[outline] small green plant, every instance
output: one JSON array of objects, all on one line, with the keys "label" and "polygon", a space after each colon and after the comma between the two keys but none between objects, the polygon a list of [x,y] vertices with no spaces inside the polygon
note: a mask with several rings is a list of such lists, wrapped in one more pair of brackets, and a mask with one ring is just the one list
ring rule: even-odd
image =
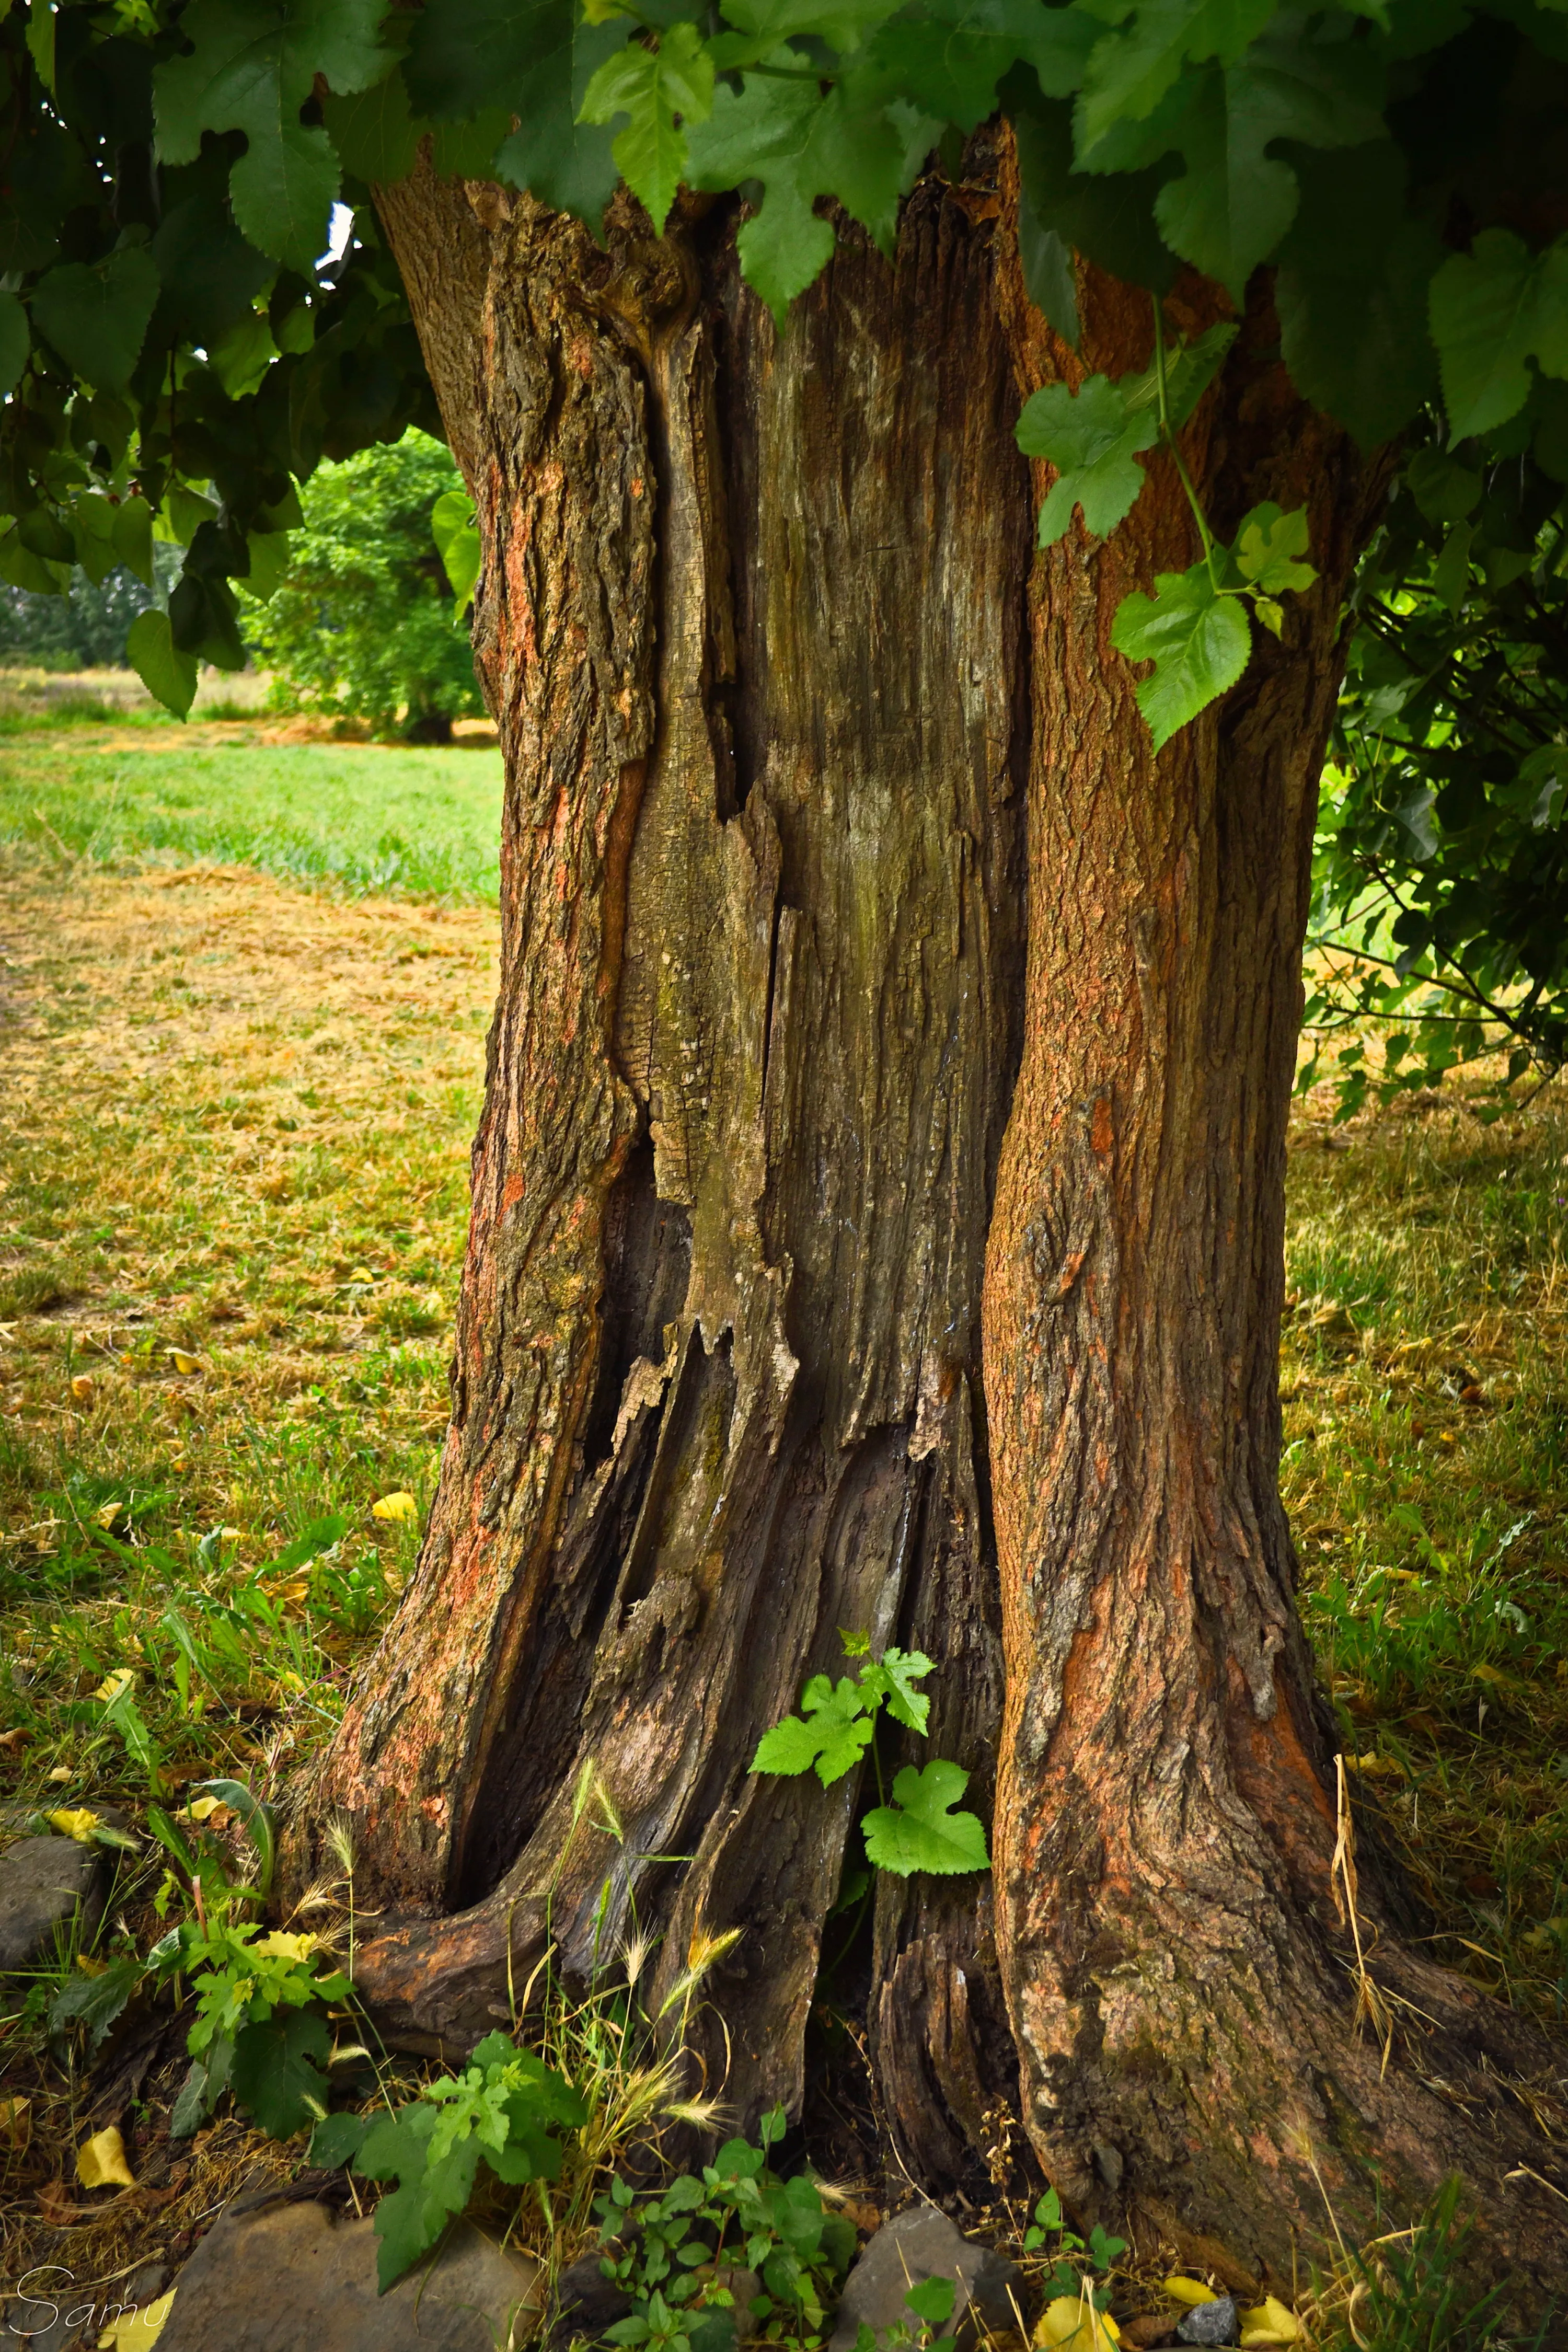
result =
[{"label": "small green plant", "polygon": [[889,1647],[872,1661],[868,1636],[840,1631],[847,1657],[865,1659],[856,1677],[816,1675],[804,1685],[800,1716],[787,1716],[763,1737],[750,1768],[752,1772],[794,1776],[813,1769],[826,1788],[847,1775],[870,1748],[881,1801],[866,1814],[861,1824],[868,1859],[873,1865],[904,1877],[920,1871],[940,1875],[988,1870],[990,1860],[984,1825],[976,1815],[953,1811],[970,1778],[957,1764],[938,1758],[921,1768],[905,1766],[895,1777],[889,1802],[874,1743],[879,1717],[884,1710],[893,1720],[921,1737],[926,1736],[931,1700],[914,1686],[933,1671],[933,1662],[921,1653]]},{"label": "small green plant", "polygon": [[768,2152],[786,2128],[783,2107],[773,2107],[759,2121],[759,2146],[731,2138],[698,2174],[681,2174],[655,2197],[639,2199],[628,2182],[617,2177],[598,2201],[604,2275],[630,2296],[634,2311],[607,2331],[607,2341],[642,2352],[730,2352],[736,2340],[735,2283],[738,2273],[753,2273],[762,2284],[749,2304],[756,2337],[798,2345],[816,2342],[856,2245],[853,2226],[825,2203],[816,2182],[805,2173],[783,2179],[768,2167]]},{"label": "small green plant", "polygon": [[1038,2201],[1023,2242],[1026,2253],[1037,2253],[1051,2264],[1043,2280],[1047,2305],[1067,2297],[1082,2304],[1086,2297],[1096,2313],[1102,2313],[1110,2306],[1110,2285],[1095,2283],[1097,2275],[1108,2273],[1127,2247],[1128,2241],[1110,2235],[1097,2222],[1086,2241],[1066,2227],[1058,2193],[1048,2189]]},{"label": "small green plant", "polygon": [[513,2187],[558,2179],[563,2156],[558,2132],[578,2130],[586,2121],[585,2105],[565,2077],[498,2032],[479,2042],[461,2074],[440,2076],[396,2111],[369,2117],[342,2112],[320,2122],[310,2143],[310,2161],[331,2167],[351,2162],[355,2172],[374,2180],[397,2179],[398,2187],[377,2204],[378,2281],[384,2293],[435,2245],[474,2193],[481,2162],[502,2183]]}]

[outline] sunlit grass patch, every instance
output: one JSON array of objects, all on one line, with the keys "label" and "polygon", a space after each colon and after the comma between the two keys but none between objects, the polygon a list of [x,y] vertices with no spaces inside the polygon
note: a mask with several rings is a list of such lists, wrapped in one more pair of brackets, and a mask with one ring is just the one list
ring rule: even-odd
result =
[{"label": "sunlit grass patch", "polygon": [[110,719],[87,698],[48,715],[0,716],[0,736],[21,730],[26,740],[0,743],[0,856],[68,876],[81,866],[104,868],[189,862],[258,867],[285,878],[359,893],[392,889],[463,900],[494,900],[499,882],[500,757],[494,749],[418,750],[345,743],[278,742],[258,723],[175,727]]}]

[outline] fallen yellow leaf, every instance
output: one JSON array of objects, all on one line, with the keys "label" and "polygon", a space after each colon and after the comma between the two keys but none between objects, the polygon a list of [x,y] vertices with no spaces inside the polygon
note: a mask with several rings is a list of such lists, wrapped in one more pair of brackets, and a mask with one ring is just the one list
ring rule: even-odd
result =
[{"label": "fallen yellow leaf", "polygon": [[93,1514],[94,1521],[106,1530],[111,1530],[119,1519],[122,1517],[125,1507],[121,1501],[113,1500],[104,1504]]},{"label": "fallen yellow leaf", "polygon": [[193,1374],[201,1369],[201,1360],[188,1351],[172,1346],[164,1349],[164,1353],[172,1361],[177,1373],[184,1375]]},{"label": "fallen yellow leaf", "polygon": [[47,1776],[50,1781],[58,1783],[68,1782],[74,1776],[73,1769],[67,1766],[58,1766],[51,1769]]},{"label": "fallen yellow leaf", "polygon": [[75,1842],[86,1844],[93,1843],[100,1818],[90,1808],[82,1807],[76,1809],[62,1809],[52,1811],[46,1816],[49,1825]]},{"label": "fallen yellow leaf", "polygon": [[1194,2306],[1219,2299],[1216,2291],[1203,2282],[1179,2274],[1173,2274],[1165,2278],[1163,2283],[1164,2292],[1177,2301]]},{"label": "fallen yellow leaf", "polygon": [[110,1704],[124,1692],[134,1686],[135,1674],[132,1669],[123,1668],[113,1671],[93,1692],[94,1698],[106,1704]]},{"label": "fallen yellow leaf", "polygon": [[132,2188],[136,2185],[126,2158],[121,2135],[117,2126],[110,2126],[89,2138],[77,2151],[76,2167],[78,2179],[85,2188],[91,2189],[110,2185]]},{"label": "fallen yellow leaf", "polygon": [[1239,2315],[1241,2326],[1240,2344],[1246,2352],[1252,2352],[1252,2347],[1294,2343],[1301,2333],[1301,2326],[1294,2314],[1277,2297],[1268,2294],[1261,2305],[1243,2311]]},{"label": "fallen yellow leaf", "polygon": [[350,1283],[374,1283],[377,1278],[374,1272],[363,1266],[359,1266],[351,1270],[347,1278]]},{"label": "fallen yellow leaf", "polygon": [[1349,1759],[1356,1770],[1364,1777],[1397,1778],[1402,1780],[1407,1777],[1405,1766],[1393,1755],[1373,1750]]},{"label": "fallen yellow leaf", "polygon": [[1121,2342],[1120,2329],[1109,2314],[1097,2313],[1089,2298],[1062,2295],[1048,2302],[1034,2333],[1033,2343],[1039,2352],[1112,2352]]},{"label": "fallen yellow leaf", "polygon": [[31,2102],[26,2096],[16,2096],[0,2100],[0,2131],[4,2132],[9,2146],[14,2149],[26,2148],[30,2134],[29,2110]]},{"label": "fallen yellow leaf", "polygon": [[407,1521],[417,1517],[417,1506],[415,1496],[410,1493],[399,1490],[389,1494],[374,1502],[372,1507],[373,1516],[385,1521]]},{"label": "fallen yellow leaf", "polygon": [[99,2352],[142,2352],[155,2343],[168,2317],[174,2303],[175,2291],[172,2288],[156,2300],[136,2310],[126,2312],[98,2336]]},{"label": "fallen yellow leaf", "polygon": [[69,1383],[71,1397],[79,1402],[91,1402],[95,1392],[95,1385],[91,1376],[81,1374],[73,1377]]}]

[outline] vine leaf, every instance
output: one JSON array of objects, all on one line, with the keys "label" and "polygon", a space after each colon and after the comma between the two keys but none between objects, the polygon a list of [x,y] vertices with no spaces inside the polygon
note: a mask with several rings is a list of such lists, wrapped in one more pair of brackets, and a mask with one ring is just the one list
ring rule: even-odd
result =
[{"label": "vine leaf", "polygon": [[604,125],[624,111],[629,123],[615,139],[612,152],[627,184],[645,205],[657,235],[661,235],[687,166],[688,146],[685,124],[704,121],[713,109],[714,62],[694,25],[680,20],[661,33],[658,48],[650,50],[637,40],[626,42],[594,72],[578,111],[581,121]]},{"label": "vine leaf", "polygon": [[1233,558],[1243,579],[1268,597],[1276,597],[1288,590],[1302,591],[1312,585],[1318,575],[1313,567],[1298,560],[1306,553],[1309,542],[1309,521],[1304,509],[1284,513],[1274,502],[1265,502],[1253,509],[1243,520],[1233,550]]},{"label": "vine leaf", "polygon": [[1096,374],[1075,394],[1060,382],[1040,388],[1026,402],[1016,427],[1018,447],[1027,456],[1044,458],[1058,468],[1058,478],[1044,500],[1039,516],[1038,544],[1043,548],[1054,544],[1068,530],[1075,509],[1081,509],[1085,528],[1093,536],[1103,537],[1122,520],[1141,493],[1146,476],[1137,457],[1158,439],[1158,415],[1146,406],[1133,407],[1122,383]]},{"label": "vine leaf", "polygon": [[56,268],[39,281],[33,298],[33,321],[73,371],[101,391],[123,392],[140,353],[161,288],[157,265],[144,247],[131,246],[112,253],[100,264],[70,263]]},{"label": "vine leaf", "polygon": [[299,115],[319,76],[339,95],[363,89],[384,75],[388,59],[377,38],[383,0],[194,0],[179,22],[193,51],[161,64],[153,74],[159,158],[168,165],[196,162],[204,132],[238,131],[247,135],[247,151],[232,166],[229,186],[234,222],[257,249],[307,272],[325,247],[330,212],[340,185],[339,162],[325,130],[302,125]]},{"label": "vine leaf", "polygon": [[1237,598],[1216,590],[1207,562],[1200,559],[1187,572],[1157,574],[1154,599],[1134,591],[1119,606],[1111,629],[1111,644],[1132,661],[1152,660],[1153,673],[1138,685],[1135,697],[1152,731],[1156,750],[1239,679],[1249,659],[1251,642],[1247,617]]},{"label": "vine leaf", "polygon": [[868,1695],[860,1683],[842,1676],[835,1688],[825,1675],[810,1679],[801,1696],[802,1717],[787,1717],[763,1736],[749,1770],[794,1776],[814,1768],[824,1786],[830,1786],[858,1764],[874,1733],[875,1701],[868,1706]]},{"label": "vine leaf", "polygon": [[905,1877],[918,1871],[937,1874],[961,1874],[991,1867],[984,1825],[976,1815],[952,1811],[971,1777],[959,1765],[938,1758],[921,1769],[906,1765],[893,1780],[892,1803],[868,1811],[862,1824],[868,1859],[876,1866]]},{"label": "vine leaf", "polygon": [[1568,236],[1535,257],[1511,231],[1495,227],[1478,234],[1468,255],[1452,255],[1430,284],[1430,323],[1438,355],[1452,446],[1508,421],[1524,405],[1532,386],[1529,361],[1532,356],[1548,376],[1568,377]]}]

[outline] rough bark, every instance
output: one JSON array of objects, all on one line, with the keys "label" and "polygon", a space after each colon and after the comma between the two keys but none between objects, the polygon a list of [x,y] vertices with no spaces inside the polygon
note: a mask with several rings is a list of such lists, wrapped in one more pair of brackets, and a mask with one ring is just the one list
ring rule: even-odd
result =
[{"label": "rough bark", "polygon": [[[1223,535],[1262,499],[1309,510],[1318,587],[1291,600],[1280,644],[1262,638],[1244,683],[1155,756],[1132,706],[1134,674],[1109,650],[1121,596],[1201,552],[1175,468],[1160,457],[1130,523],[1098,549],[1073,535],[1041,561],[1030,590],[1034,698],[1026,1040],[988,1238],[984,1361],[1005,1634],[1006,1698],[994,1840],[999,1938],[1029,2134],[1049,2177],[1081,2213],[1125,2217],[1150,2241],[1178,2228],[1220,2239],[1253,2271],[1289,2274],[1295,2232],[1325,2226],[1325,2196],[1349,2231],[1419,2210],[1450,2167],[1481,2197],[1494,2259],[1562,2263],[1563,2199],[1515,2168],[1542,2163],[1538,2114],[1561,2114],[1561,2055],[1496,2006],[1397,1945],[1398,1887],[1363,1869],[1357,1915],[1402,2054],[1384,2071],[1382,2035],[1354,2025],[1356,1952],[1333,1863],[1339,1829],[1332,1733],[1296,1610],[1297,1564],[1278,1489],[1286,1131],[1299,1024],[1318,776],[1340,675],[1340,611],[1352,564],[1376,510],[1383,470],[1291,393],[1264,288],[1186,446],[1200,496]],[[1151,360],[1149,300],[1089,274],[1082,355],[1063,351],[1004,278],[1023,392],[1061,372],[1121,373]],[[1199,287],[1183,324],[1208,324]]]},{"label": "rough bark", "polygon": [[699,1929],[743,1931],[710,1985],[710,2076],[741,2116],[801,2095],[805,2026],[859,1788],[750,1777],[754,1745],[854,1627],[937,1658],[930,1748],[973,1769],[970,1801],[995,1811],[995,1895],[984,1878],[879,1883],[866,2023],[881,2117],[903,2165],[931,2185],[973,2178],[1015,2114],[1077,2210],[1224,2238],[1249,2262],[1288,2267],[1292,2229],[1321,2227],[1313,2166],[1358,2221],[1380,2161],[1406,2205],[1460,2160],[1500,2250],[1565,2266],[1534,2127],[1503,2074],[1539,2098],[1548,2055],[1526,2030],[1396,1948],[1392,1899],[1368,1887],[1384,1979],[1430,2018],[1389,2066],[1353,2023],[1354,1988],[1333,1904],[1331,1744],[1294,1604],[1294,1559],[1276,1487],[1284,1147],[1317,770],[1337,676],[1336,611],[1379,481],[1288,389],[1260,306],[1190,433],[1192,461],[1223,529],[1262,497],[1309,507],[1321,581],[1223,706],[1154,760],[1108,629],[1123,589],[1194,557],[1190,521],[1164,461],[1127,530],[1031,557],[1033,487],[1012,440],[1020,395],[1049,373],[1147,362],[1149,299],[1089,276],[1082,358],[1056,347],[1021,293],[1005,150],[979,142],[964,187],[918,186],[891,266],[849,241],[780,333],[737,280],[731,212],[689,213],[662,242],[614,207],[605,249],[527,199],[420,174],[381,202],[485,541],[476,650],[506,755],[501,959],[441,1482],[418,1571],[298,1815],[291,1855],[302,1872],[330,1812],[354,1827],[361,1900],[382,1914],[358,1977],[389,2033],[413,2047],[463,2046],[500,2016],[547,1941],[581,1977],[636,1919],[659,1932],[667,1982]]},{"label": "rough bark", "polygon": [[[423,180],[383,202],[485,533],[479,660],[507,754],[502,955],[443,1475],[418,1574],[328,1758],[312,1803],[352,1817],[373,1902],[409,1914],[363,1952],[360,1980],[404,2039],[461,2041],[505,2012],[509,1931],[516,1979],[548,1934],[579,1972],[637,1916],[663,1927],[671,1972],[698,1925],[745,1934],[711,1990],[729,2038],[726,2096],[742,2113],[800,2093],[805,2028],[858,1787],[749,1778],[750,1756],[811,1672],[841,1664],[839,1627],[927,1645],[942,1662],[935,1734],[988,1807],[1001,1699],[1000,1642],[978,1377],[980,1285],[993,1175],[1016,1065],[1023,929],[1024,617],[1030,516],[987,238],[934,186],[913,200],[897,268],[850,248],[782,338],[736,278],[730,223],[695,224],[657,247],[620,220],[607,252],[527,201]],[[983,1881],[883,1889],[872,2023],[895,2128],[955,2169],[1011,2076]],[[608,1790],[625,1837],[602,1833],[578,1800],[590,1767]]]}]

